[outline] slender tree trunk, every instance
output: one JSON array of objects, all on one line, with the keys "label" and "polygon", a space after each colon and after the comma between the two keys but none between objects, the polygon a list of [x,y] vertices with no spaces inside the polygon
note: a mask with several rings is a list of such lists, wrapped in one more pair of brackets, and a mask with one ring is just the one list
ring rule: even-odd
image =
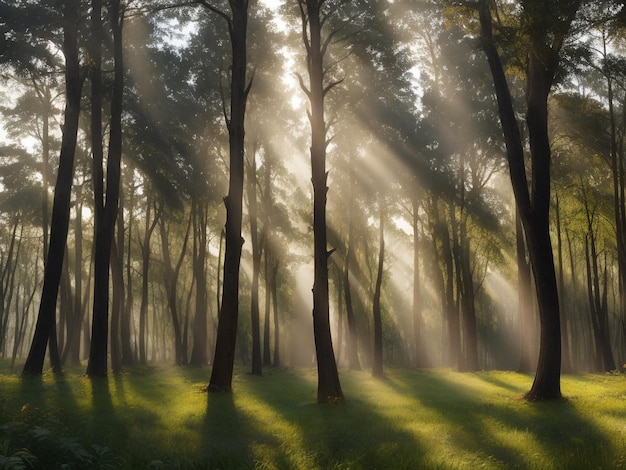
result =
[{"label": "slender tree trunk", "polygon": [[[263,343],[263,366],[270,366],[272,362],[271,358],[270,335],[271,309],[271,294],[269,277],[270,273],[270,264],[271,260],[270,251],[270,244],[268,239],[266,238],[264,252],[264,267],[265,289],[264,316]],[[264,225],[266,230],[268,227],[267,220]],[[268,236],[266,231],[266,236]]]},{"label": "slender tree trunk", "polygon": [[[129,202],[128,233],[126,247],[126,261],[125,265],[126,275],[126,298],[122,315],[120,329],[121,353],[121,361],[122,365],[131,365],[134,361],[133,347],[131,341],[131,321],[134,301],[133,296],[133,277],[131,271],[131,259],[133,228],[133,211],[135,203],[135,186],[131,180],[130,189]],[[119,221],[123,220],[122,214]]]},{"label": "slender tree trunk", "polygon": [[251,297],[251,322],[252,344],[252,366],[251,373],[254,375],[262,375],[262,362],[261,349],[260,326],[259,291],[259,277],[262,251],[260,245],[258,234],[257,203],[257,193],[256,146],[256,142],[253,146],[248,167],[247,183],[249,219],[250,223],[250,235],[252,247],[252,274]]},{"label": "slender tree trunk", "polygon": [[55,326],[55,313],[70,216],[70,196],[73,177],[74,157],[76,146],[82,85],[78,44],[78,28],[80,12],[80,2],[76,0],[69,0],[65,2],[63,13],[64,20],[63,49],[65,60],[66,101],[63,134],[59,162],[59,166],[53,204],[50,233],[50,245],[45,266],[44,281],[38,316],[33,339],[27,359],[23,369],[23,375],[41,375],[48,339]]},{"label": "slender tree trunk", "polygon": [[249,87],[246,81],[247,53],[246,42],[248,14],[248,0],[228,0],[233,17],[228,19],[232,53],[230,107],[230,116],[226,117],[229,134],[230,174],[228,195],[225,199],[226,212],[224,272],[222,301],[218,319],[218,328],[213,366],[208,391],[218,391],[231,392],[238,319],[239,274],[243,240],[241,235],[244,174],[244,122],[247,98]]},{"label": "slender tree trunk", "polygon": [[160,214],[156,212],[153,220],[151,220],[152,198],[150,191],[148,187],[146,198],[146,205],[145,228],[143,239],[141,246],[142,260],[142,278],[141,297],[139,317],[139,363],[146,364],[147,359],[146,336],[148,301],[148,297],[150,250],[150,242],[152,234],[160,218]]},{"label": "slender tree trunk", "polygon": [[306,43],[310,90],[309,89],[311,136],[311,157],[313,196],[314,268],[313,303],[313,321],[318,371],[318,381],[317,402],[322,403],[344,400],[334,355],[329,317],[328,257],[327,244],[326,204],[327,198],[326,147],[326,125],[324,117],[324,96],[331,88],[325,88],[323,83],[324,75],[323,57],[325,48],[321,38],[320,0],[306,0],[305,5],[301,0],[300,5],[302,13],[304,38]]},{"label": "slender tree trunk", "polygon": [[[555,208],[555,214],[557,234],[558,280],[558,285],[560,305],[561,312],[565,312],[564,306],[565,282],[564,278],[563,253],[563,245],[561,225],[560,199],[557,192],[555,196],[556,201]],[[568,374],[572,369],[570,357],[570,350],[568,326],[568,316],[561,314],[561,321],[562,343],[562,371]]]},{"label": "slender tree trunk", "polygon": [[382,201],[382,196],[379,196],[379,243],[378,264],[373,301],[374,346],[373,363],[372,373],[374,377],[383,377],[383,340],[381,304],[381,290],[383,274],[385,249],[384,234],[384,211]]},{"label": "slender tree trunk", "polygon": [[519,321],[520,343],[520,360],[517,371],[520,373],[530,373],[533,369],[531,362],[531,354],[530,349],[534,319],[532,314],[533,312],[531,294],[531,278],[530,265],[527,260],[526,249],[521,221],[519,213],[516,209],[516,246],[518,285]]},{"label": "slender tree trunk", "polygon": [[424,346],[423,329],[423,310],[421,290],[420,258],[419,249],[419,234],[418,230],[419,218],[419,201],[416,195],[412,200],[413,255],[413,313],[412,317],[413,321],[414,351],[414,366],[418,368],[426,367],[428,364],[426,349]]},{"label": "slender tree trunk", "polygon": [[195,313],[193,325],[193,346],[190,361],[190,365],[198,367],[208,364],[207,341],[207,318],[208,298],[206,274],[207,227],[207,218],[208,204],[205,202],[197,202],[196,213],[194,220],[194,263],[196,291],[196,296]]},{"label": "slender tree trunk", "polygon": [[120,237],[118,233],[117,240],[113,243],[110,261],[112,288],[111,314],[110,325],[110,344],[111,366],[112,372],[116,375],[122,373],[122,366],[120,328],[121,317],[123,308],[123,269],[121,257],[122,248],[119,245]]},{"label": "slender tree trunk", "polygon": [[280,326],[277,295],[277,279],[279,267],[279,259],[274,256],[274,262],[271,271],[271,276],[272,304],[274,315],[274,359],[273,363],[274,367],[281,367],[280,342]]},{"label": "slender tree trunk", "polygon": [[163,262],[164,270],[163,274],[167,298],[167,303],[171,318],[174,331],[175,359],[176,365],[187,365],[188,361],[187,356],[187,352],[183,345],[183,340],[180,315],[178,311],[178,281],[180,270],[186,253],[193,217],[191,213],[185,232],[182,248],[175,268],[172,264],[169,248],[169,238],[165,226],[165,222],[162,217],[159,225],[162,244]]},{"label": "slender tree trunk", "polygon": [[72,312],[72,317],[68,325],[68,339],[61,358],[62,363],[68,361],[70,366],[78,366],[80,363],[80,335],[83,316],[82,303],[83,294],[82,279],[83,274],[82,263],[83,250],[82,229],[82,192],[83,184],[76,186],[76,217],[74,221],[74,236],[75,240],[74,245],[74,292]]},{"label": "slender tree trunk", "polygon": [[[123,13],[120,9],[120,0],[110,0],[109,13],[113,37],[114,73],[111,102],[109,140],[106,176],[106,199],[104,192],[103,154],[94,152],[95,232],[94,300],[93,305],[92,335],[87,374],[91,377],[106,377],[107,371],[109,299],[109,271],[115,224],[117,220],[121,173],[122,135],[121,120],[124,82],[122,34]],[[101,0],[92,0],[94,29],[100,31],[94,34],[92,51],[99,56],[102,42]],[[92,105],[93,119],[101,122],[92,129],[94,143],[98,142],[98,146],[102,147],[101,118],[102,90],[96,90],[91,97],[97,102]],[[95,59],[93,78],[97,83],[101,80],[101,60]]]},{"label": "slender tree trunk", "polygon": [[352,241],[353,237],[353,229],[351,217],[352,216],[348,215],[349,221],[349,230],[346,257],[344,264],[343,281],[344,296],[346,307],[346,317],[348,325],[348,340],[347,344],[348,356],[348,366],[350,370],[361,370],[358,351],[358,331],[353,306],[350,279],[350,266],[353,255]]},{"label": "slender tree trunk", "polygon": [[462,299],[463,313],[464,339],[464,353],[463,358],[464,370],[469,371],[474,371],[478,370],[478,343],[476,317],[475,303],[474,284],[470,260],[470,240],[466,232],[466,223],[464,220],[460,234],[460,269],[463,286],[463,295]]}]

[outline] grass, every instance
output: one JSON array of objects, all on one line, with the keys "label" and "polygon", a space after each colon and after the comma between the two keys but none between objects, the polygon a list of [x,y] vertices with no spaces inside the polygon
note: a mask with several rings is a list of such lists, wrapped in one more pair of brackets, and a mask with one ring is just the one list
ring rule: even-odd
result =
[{"label": "grass", "polygon": [[208,395],[202,391],[208,379],[208,369],[136,368],[119,377],[93,381],[77,373],[24,380],[13,374],[0,372],[0,426],[9,421],[25,421],[29,414],[58,416],[66,434],[77,437],[85,445],[105,446],[118,457],[116,468],[214,468],[309,469],[424,468],[428,469],[525,468],[626,468],[626,378],[622,375],[587,375],[563,377],[562,390],[567,399],[556,403],[527,403],[521,396],[529,389],[532,377],[509,372],[458,373],[445,370],[422,372],[397,369],[388,370],[386,381],[374,380],[367,372],[341,372],[346,401],[340,405],[315,405],[316,381],[315,370],[267,370],[264,377],[252,377],[241,371],[235,378],[233,395]]}]

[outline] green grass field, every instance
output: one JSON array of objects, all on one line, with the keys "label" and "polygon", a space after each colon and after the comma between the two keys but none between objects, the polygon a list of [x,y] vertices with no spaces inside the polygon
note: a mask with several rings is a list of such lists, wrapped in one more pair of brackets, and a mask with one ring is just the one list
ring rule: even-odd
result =
[{"label": "green grass field", "polygon": [[[92,454],[89,467],[112,468],[275,468],[319,469],[455,468],[626,468],[626,375],[593,375],[567,376],[562,379],[563,401],[552,403],[527,403],[521,397],[529,388],[533,377],[507,372],[458,373],[445,370],[426,371],[388,370],[386,381],[375,380],[366,372],[341,372],[346,402],[322,406],[315,404],[316,378],[314,370],[266,370],[264,377],[253,377],[240,370],[234,381],[234,395],[208,395],[202,391],[208,380],[209,370],[173,368],[134,368],[122,376],[93,381],[72,371],[59,378],[47,374],[42,380],[23,380],[14,374],[0,372],[0,454],[6,462],[22,447],[32,450],[41,468],[48,468],[46,459],[60,458],[51,447],[73,445]],[[31,447],[47,440],[53,442],[35,452]]]}]

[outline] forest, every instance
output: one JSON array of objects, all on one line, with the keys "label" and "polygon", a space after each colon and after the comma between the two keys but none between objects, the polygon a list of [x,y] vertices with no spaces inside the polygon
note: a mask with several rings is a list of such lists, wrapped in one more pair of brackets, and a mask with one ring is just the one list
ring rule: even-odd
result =
[{"label": "forest", "polygon": [[82,366],[89,378],[115,375],[138,365],[163,364],[206,368],[207,391],[233,391],[233,368],[257,375],[281,367],[316,367],[318,403],[343,401],[340,372],[365,370],[380,378],[388,368],[519,371],[535,377],[525,397],[532,401],[559,399],[561,374],[622,371],[626,356],[626,17],[623,2],[571,0],[421,0],[348,1],[338,0],[150,0],[1,0],[0,11],[0,359],[2,366],[24,376]]}]

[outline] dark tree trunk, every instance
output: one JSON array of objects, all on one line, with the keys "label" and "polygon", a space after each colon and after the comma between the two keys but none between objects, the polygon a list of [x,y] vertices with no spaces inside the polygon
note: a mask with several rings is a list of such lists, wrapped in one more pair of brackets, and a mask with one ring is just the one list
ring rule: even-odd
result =
[{"label": "dark tree trunk", "polygon": [[533,370],[530,347],[533,335],[531,333],[534,325],[531,290],[531,276],[530,265],[527,260],[526,249],[519,211],[516,210],[516,245],[518,284],[519,321],[520,343],[520,360],[517,371],[521,373],[529,373]]},{"label": "dark tree trunk", "polygon": [[228,19],[232,54],[230,106],[230,116],[226,116],[229,135],[230,172],[228,194],[225,199],[226,213],[224,269],[222,302],[218,318],[218,328],[213,366],[208,391],[218,391],[231,392],[238,319],[239,274],[243,240],[241,235],[244,174],[244,122],[247,96],[249,88],[246,82],[247,53],[246,44],[248,13],[248,0],[229,0],[232,17]]},{"label": "dark tree trunk", "polygon": [[147,313],[148,307],[148,295],[150,251],[150,242],[152,234],[160,218],[160,213],[155,213],[154,219],[151,222],[152,196],[148,187],[146,199],[146,205],[145,228],[143,239],[141,244],[142,264],[142,278],[141,297],[139,317],[139,329],[138,350],[139,362],[145,365],[147,360],[146,341]]},{"label": "dark tree trunk", "polygon": [[[503,67],[492,34],[492,20],[487,1],[480,0],[479,9],[483,45],[492,73],[507,150],[511,181],[525,234],[534,276],[541,328],[539,360],[534,382],[526,397],[531,400],[560,399],[561,345],[560,316],[556,276],[549,229],[550,185],[550,163],[551,159],[547,122],[548,114],[547,101],[558,62],[558,57],[563,37],[551,38],[553,48],[541,42],[547,41],[546,32],[532,38],[533,44],[530,50],[526,76],[527,80],[527,122],[530,139],[532,182],[532,193],[529,189],[522,141]],[[539,58],[540,51],[546,51],[545,57]],[[567,20],[565,16],[558,21]]]},{"label": "dark tree trunk", "polygon": [[588,298],[595,344],[595,370],[605,372],[615,370],[615,364],[611,349],[608,320],[607,283],[607,271],[605,266],[603,278],[603,286],[601,286],[600,272],[598,262],[598,255],[596,241],[596,234],[594,230],[594,212],[589,209],[585,196],[585,204],[587,215],[587,234],[585,238],[585,249]]},{"label": "dark tree trunk", "polygon": [[271,270],[272,304],[274,315],[274,359],[273,363],[274,367],[281,367],[280,350],[280,336],[279,329],[280,325],[278,308],[277,293],[277,280],[279,265],[279,259],[275,257],[273,266]]},{"label": "dark tree trunk", "polygon": [[462,289],[462,298],[464,337],[464,347],[463,362],[465,371],[474,371],[478,370],[478,343],[476,317],[475,303],[474,284],[470,260],[470,240],[466,232],[466,225],[465,221],[461,229],[460,250],[460,270],[463,288]]},{"label": "dark tree trunk", "polygon": [[454,290],[454,280],[455,276],[453,255],[449,229],[445,221],[441,218],[438,206],[439,200],[435,197],[432,204],[433,230],[433,240],[435,260],[435,269],[437,270],[438,282],[441,292],[442,308],[447,327],[447,346],[444,352],[444,364],[449,367],[458,368],[460,363],[460,324],[458,306],[455,301]]},{"label": "dark tree trunk", "polygon": [[72,318],[68,325],[68,339],[61,358],[62,364],[67,362],[72,366],[78,366],[80,363],[80,336],[83,317],[82,300],[83,294],[82,279],[83,275],[82,262],[83,251],[82,244],[82,209],[83,205],[82,198],[82,192],[83,184],[76,186],[76,217],[74,221],[74,291],[72,313]]},{"label": "dark tree trunk", "polygon": [[120,251],[119,242],[120,238],[118,234],[117,241],[112,246],[110,270],[111,268],[112,292],[111,310],[110,333],[111,370],[115,375],[122,373],[122,363],[120,337],[120,324],[123,307],[123,269]]},{"label": "dark tree trunk", "polygon": [[428,361],[423,335],[423,308],[421,290],[420,259],[419,248],[419,234],[418,230],[419,216],[419,201],[416,195],[412,200],[413,253],[413,313],[412,317],[413,321],[414,351],[414,366],[418,368],[428,367]]},{"label": "dark tree trunk", "polygon": [[248,204],[250,227],[250,235],[252,247],[252,268],[251,303],[251,322],[252,344],[252,364],[251,373],[254,375],[262,375],[262,362],[261,349],[260,326],[259,291],[259,278],[261,259],[262,253],[258,234],[257,201],[257,192],[256,148],[255,144],[249,157],[250,161],[248,168],[247,182]]},{"label": "dark tree trunk", "polygon": [[558,286],[561,316],[562,351],[562,362],[561,366],[563,372],[568,373],[572,371],[570,355],[570,345],[568,329],[568,322],[569,318],[565,315],[564,302],[563,302],[565,290],[565,278],[563,258],[563,245],[561,223],[561,216],[559,195],[556,193],[555,198],[556,202],[555,207],[555,213],[557,236],[558,277]]},{"label": "dark tree trunk", "polygon": [[381,290],[383,274],[385,245],[384,238],[384,213],[381,200],[379,202],[380,206],[379,211],[379,243],[378,264],[373,301],[374,346],[373,363],[372,373],[374,377],[383,377],[383,340],[381,304]]},{"label": "dark tree trunk", "polygon": [[205,202],[196,202],[194,222],[194,259],[193,266],[195,273],[196,294],[195,313],[193,324],[193,346],[190,361],[190,365],[198,367],[208,364],[207,331],[207,318],[208,298],[206,274],[207,227],[207,218],[208,204]]},{"label": "dark tree trunk", "polygon": [[344,296],[346,307],[346,317],[348,325],[348,339],[347,344],[348,366],[350,370],[361,370],[358,351],[358,331],[353,307],[350,280],[350,266],[353,255],[352,241],[353,237],[353,228],[350,215],[348,215],[349,219],[349,232],[347,246],[346,258],[344,263],[343,282]]},{"label": "dark tree trunk", "polygon": [[27,359],[23,369],[23,375],[41,375],[48,339],[55,326],[55,313],[70,216],[70,199],[80,108],[80,102],[82,86],[78,45],[78,27],[80,15],[80,2],[76,0],[69,0],[65,2],[63,13],[64,23],[63,52],[65,59],[66,103],[65,109],[63,133],[51,220],[50,237],[50,245],[45,266],[42,295],[33,339]]},{"label": "dark tree trunk", "polygon": [[327,190],[326,153],[326,125],[324,117],[324,97],[333,86],[324,86],[324,73],[323,56],[327,42],[322,42],[321,35],[320,0],[300,0],[303,34],[307,55],[310,88],[307,93],[310,101],[311,146],[310,150],[311,156],[313,196],[314,267],[313,304],[313,322],[318,372],[318,383],[317,398],[318,404],[343,400],[343,394],[340,383],[332,343],[329,314],[328,258],[330,254],[327,250],[326,213]]},{"label": "dark tree trunk", "polygon": [[[270,344],[271,340],[270,335],[271,309],[271,294],[269,277],[270,273],[270,264],[271,260],[270,253],[269,241],[266,239],[264,251],[264,267],[265,289],[264,317],[263,340],[263,366],[270,366],[272,362],[271,357],[271,349]],[[268,225],[266,222],[265,226],[267,229]]]},{"label": "dark tree trunk", "polygon": [[[104,195],[103,154],[94,152],[95,232],[94,298],[93,305],[92,335],[87,374],[91,377],[106,377],[107,371],[109,296],[109,270],[114,231],[118,210],[122,145],[122,134],[121,123],[123,92],[123,74],[122,29],[123,13],[120,9],[120,0],[110,0],[109,13],[113,35],[114,77],[112,89],[110,126],[106,178],[106,200]],[[92,2],[94,27],[99,33],[94,32],[94,44],[92,50],[99,58],[102,41],[102,22],[100,16],[101,7],[99,0]],[[102,89],[93,92],[92,97],[96,102],[92,107],[92,112],[101,125],[92,128],[94,144],[97,140],[102,147],[101,119]],[[101,74],[101,60],[95,59],[93,78]],[[98,77],[96,83],[102,79]]]},{"label": "dark tree trunk", "polygon": [[175,267],[173,267],[169,248],[169,238],[165,226],[165,221],[162,217],[159,225],[162,245],[163,261],[163,273],[168,305],[174,331],[175,361],[176,365],[188,365],[187,349],[184,347],[180,315],[178,311],[178,280],[180,271],[186,252],[192,224],[193,214],[190,214],[185,233],[182,248]]},{"label": "dark tree trunk", "polygon": [[[133,229],[133,210],[135,203],[135,185],[131,183],[130,188],[129,204],[130,212],[128,223],[128,232],[126,248],[126,261],[125,265],[127,286],[126,291],[126,299],[122,313],[120,328],[121,358],[122,365],[131,365],[134,361],[134,356],[131,338],[131,320],[134,300],[133,295],[133,279],[131,271],[132,265],[131,257]],[[120,222],[122,219],[122,215],[120,215]]]}]

